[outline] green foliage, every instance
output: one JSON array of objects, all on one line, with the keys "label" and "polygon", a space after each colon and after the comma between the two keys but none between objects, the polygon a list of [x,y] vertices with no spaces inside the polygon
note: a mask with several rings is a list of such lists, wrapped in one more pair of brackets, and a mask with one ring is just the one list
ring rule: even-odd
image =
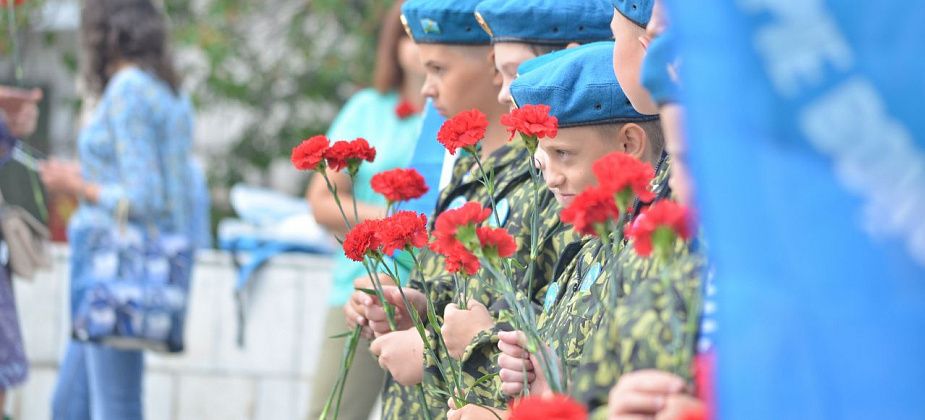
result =
[{"label": "green foliage", "polygon": [[201,111],[215,105],[232,106],[246,111],[254,117],[248,121],[238,138],[230,139],[232,146],[227,156],[210,156],[210,181],[213,186],[228,186],[243,179],[249,174],[264,174],[274,160],[287,156],[292,148],[303,138],[326,131],[337,110],[357,86],[369,84],[374,63],[376,42],[381,17],[392,1],[348,0],[316,0],[295,2],[238,0],[213,0],[202,6],[187,0],[165,0],[165,9],[171,20],[175,47],[199,50],[207,62],[208,73],[203,84],[196,87],[192,98]]}]

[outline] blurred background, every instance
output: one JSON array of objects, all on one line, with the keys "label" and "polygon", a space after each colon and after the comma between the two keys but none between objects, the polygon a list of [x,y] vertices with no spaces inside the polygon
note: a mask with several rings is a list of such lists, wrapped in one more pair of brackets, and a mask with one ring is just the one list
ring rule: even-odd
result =
[{"label": "blurred background", "polygon": [[[393,2],[388,0],[155,0],[169,19],[175,65],[196,108],[194,155],[206,170],[212,203],[212,234],[216,238],[219,221],[238,217],[231,203],[233,185],[264,188],[290,196],[292,201],[279,204],[292,210],[296,199],[302,203],[309,177],[292,169],[288,153],[303,138],[327,131],[338,110],[352,94],[371,84],[380,20]],[[276,256],[253,277],[241,274],[249,256],[226,251],[200,251],[192,283],[184,354],[176,356],[147,355],[144,387],[145,419],[305,419],[315,375],[330,282],[331,259],[325,253]],[[76,141],[82,121],[92,108],[78,73],[80,0],[29,0],[15,6],[15,44],[8,31],[9,11],[0,7],[0,84],[43,89],[38,128],[26,141],[37,157],[76,159]],[[69,338],[68,293],[68,248],[65,242],[66,220],[76,207],[74,200],[50,196],[50,228],[55,242],[52,269],[40,272],[32,282],[15,281],[16,299],[30,371],[28,382],[7,395],[5,411],[9,418],[29,420],[50,419],[51,399],[63,350]],[[9,172],[2,172],[3,184],[26,185]],[[317,244],[321,230],[313,225],[308,230]],[[24,77],[17,81],[17,65]]]},{"label": "blurred background", "polygon": [[[183,89],[191,95],[196,106],[195,152],[207,170],[213,201],[213,224],[232,213],[228,200],[230,186],[241,181],[299,195],[303,194],[306,178],[291,168],[288,155],[294,145],[308,135],[325,132],[341,105],[356,91],[370,83],[375,55],[376,37],[381,17],[392,1],[336,0],[268,0],[259,2],[244,0],[158,0],[170,20],[176,67],[183,76]],[[80,5],[78,0],[30,0],[17,7],[16,25],[19,38],[25,86],[41,87],[44,91],[39,128],[29,143],[51,156],[73,157],[83,101],[78,81],[77,47]],[[5,31],[0,40],[0,83],[13,84],[12,43]]]}]

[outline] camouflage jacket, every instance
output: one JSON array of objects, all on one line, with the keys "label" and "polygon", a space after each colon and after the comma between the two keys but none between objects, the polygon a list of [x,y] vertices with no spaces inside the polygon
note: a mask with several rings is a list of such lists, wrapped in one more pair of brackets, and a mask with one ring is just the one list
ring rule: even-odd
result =
[{"label": "camouflage jacket", "polygon": [[[542,183],[535,183],[531,177],[529,166],[533,163],[526,149],[519,145],[506,145],[495,152],[482,163],[493,178],[495,187],[494,201],[497,207],[486,223],[495,227],[500,222],[514,237],[519,247],[515,258],[519,266],[525,267],[532,261],[530,256],[532,209],[539,209],[539,233],[545,236],[556,230],[558,219],[551,219],[548,208],[556,202]],[[409,286],[425,293],[433,304],[439,323],[446,305],[459,301],[462,294],[485,305],[496,320],[504,321],[510,316],[506,314],[504,300],[483,268],[484,283],[478,275],[465,282],[464,291],[457,289],[453,276],[445,270],[443,258],[428,250],[422,250],[419,259],[422,266],[421,272],[412,272]],[[492,203],[473,156],[463,154],[455,163],[451,183],[441,191],[433,220],[445,210],[458,207],[469,201],[476,201],[489,208]],[[427,408],[421,406],[419,392],[413,387],[405,387],[389,379],[383,393],[383,419],[426,418],[422,410],[426,409],[434,419],[444,418],[448,409],[446,396],[427,393]],[[436,360],[425,354],[424,387],[429,390],[446,389],[446,379],[436,370]],[[460,378],[463,383],[471,385],[482,376],[481,372],[494,372],[494,368],[486,363],[494,363],[494,358],[476,358],[471,358],[465,369],[472,372]],[[530,285],[520,283],[526,281],[525,276],[512,276],[515,288],[525,295],[539,296],[545,288],[544,276],[534,275]],[[553,252],[539,254],[533,262],[539,274],[556,259]],[[490,382],[470,390],[470,395],[494,395],[495,384]],[[437,348],[437,358],[449,358],[445,350],[439,346],[433,331],[429,331],[432,345]],[[539,206],[534,193],[538,196]]]},{"label": "camouflage jacket", "polygon": [[[628,249],[621,236],[612,238],[615,242],[608,246],[599,238],[588,239],[569,245],[559,261],[555,282],[550,284],[544,302],[544,309],[538,320],[538,332],[555,356],[562,379],[560,385],[570,388],[584,352],[586,343],[598,328],[601,320],[621,306],[624,298],[629,294],[642,274],[650,269],[650,260],[639,257]],[[659,164],[652,186],[657,197],[664,197],[670,194],[668,183],[670,164],[668,157],[664,156]]]},{"label": "camouflage jacket", "polygon": [[[686,245],[682,245],[668,262],[652,262],[648,268],[638,273],[641,277],[613,313],[604,320],[601,327],[584,349],[584,354],[574,378],[572,392],[577,399],[588,406],[593,418],[607,418],[607,400],[610,390],[624,373],[642,369],[656,369],[670,372],[689,379],[691,358],[694,350],[699,312],[701,272],[704,266],[704,258],[698,253],[689,251]],[[629,245],[623,252],[636,254]]]}]

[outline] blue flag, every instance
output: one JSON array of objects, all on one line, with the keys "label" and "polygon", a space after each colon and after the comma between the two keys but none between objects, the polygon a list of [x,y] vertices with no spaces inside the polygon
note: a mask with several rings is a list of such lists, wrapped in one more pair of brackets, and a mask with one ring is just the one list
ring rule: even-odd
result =
[{"label": "blue flag", "polygon": [[719,416],[728,419],[925,419],[925,219],[925,67],[925,3],[894,0],[871,2],[748,0],[712,2],[674,1],[670,6],[681,49],[691,165],[696,178],[700,213],[716,269],[719,331],[717,335]]},{"label": "blue flag", "polygon": [[445,149],[437,140],[437,134],[445,120],[438,112],[429,98],[422,115],[422,127],[411,162],[410,167],[421,173],[424,178],[429,189],[427,194],[419,198],[399,205],[399,209],[419,212],[431,217],[435,209],[439,193],[440,179],[444,161]]}]

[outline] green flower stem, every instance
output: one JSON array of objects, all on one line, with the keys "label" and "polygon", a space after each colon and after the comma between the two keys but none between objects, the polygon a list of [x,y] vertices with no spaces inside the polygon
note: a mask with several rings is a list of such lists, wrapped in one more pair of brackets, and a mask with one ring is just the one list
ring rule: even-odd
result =
[{"label": "green flower stem", "polygon": [[[345,344],[344,356],[339,377],[326,402],[321,419],[327,419],[329,410],[333,407],[333,419],[338,419],[339,409],[345,387],[345,382],[353,361],[359,341],[361,327],[357,326],[351,334],[350,339]],[[374,266],[371,266],[364,260],[363,265],[370,277],[374,283],[377,296],[382,303],[387,315],[390,327],[395,329],[394,308],[385,301],[383,290]],[[320,168],[319,172],[323,178],[329,191],[333,195],[335,202],[348,230],[353,226],[346,214],[335,185],[331,183],[324,168]],[[355,221],[359,222],[356,200],[353,200],[353,206]]]},{"label": "green flower stem", "polygon": [[[452,357],[442,358],[438,358],[436,349],[430,345],[430,341],[427,336],[426,328],[416,309],[413,308],[401,289],[399,289],[402,296],[403,301],[411,314],[416,327],[427,351],[429,355],[435,363],[438,370],[443,377],[448,379],[449,386],[446,391],[454,401],[457,407],[461,407],[466,404],[465,399],[461,397],[463,388],[460,382],[461,377],[458,373],[457,368],[452,362]],[[424,277],[423,267],[416,255],[409,250],[414,266],[414,270],[420,274],[423,284]],[[428,307],[427,309],[429,318],[436,318],[436,314],[432,310],[432,302],[428,300]],[[436,325],[434,334],[438,340],[440,345],[446,346]]]},{"label": "green flower stem", "polygon": [[319,419],[324,420],[328,419],[330,410],[334,410],[332,419],[337,419],[339,415],[339,409],[348,374],[354,358],[359,340],[362,327],[356,326],[345,343],[344,352],[340,373],[331,394],[326,402]]},{"label": "green flower stem", "polygon": [[[391,330],[396,331],[398,330],[397,323],[395,320],[395,308],[386,299],[383,286],[379,277],[376,261],[382,261],[380,256],[368,256],[364,259],[363,264],[369,274],[373,284],[377,297],[382,305],[387,317],[387,321]],[[393,277],[396,283],[400,283],[401,282]]]},{"label": "green flower stem", "polygon": [[[352,229],[353,225],[349,220],[345,212],[341,201],[339,197],[337,187],[331,183],[329,177],[328,177],[324,168],[323,168],[318,170],[318,171],[322,176],[325,181],[327,188],[331,192],[337,206],[341,214],[346,226],[348,230]],[[354,202],[355,205],[355,199]]]},{"label": "green flower stem", "polygon": [[495,190],[494,180],[490,178],[488,174],[485,170],[478,153],[472,153],[475,159],[488,194],[492,209],[492,213],[499,228],[501,227],[500,217],[497,213],[497,207],[494,196]]}]

